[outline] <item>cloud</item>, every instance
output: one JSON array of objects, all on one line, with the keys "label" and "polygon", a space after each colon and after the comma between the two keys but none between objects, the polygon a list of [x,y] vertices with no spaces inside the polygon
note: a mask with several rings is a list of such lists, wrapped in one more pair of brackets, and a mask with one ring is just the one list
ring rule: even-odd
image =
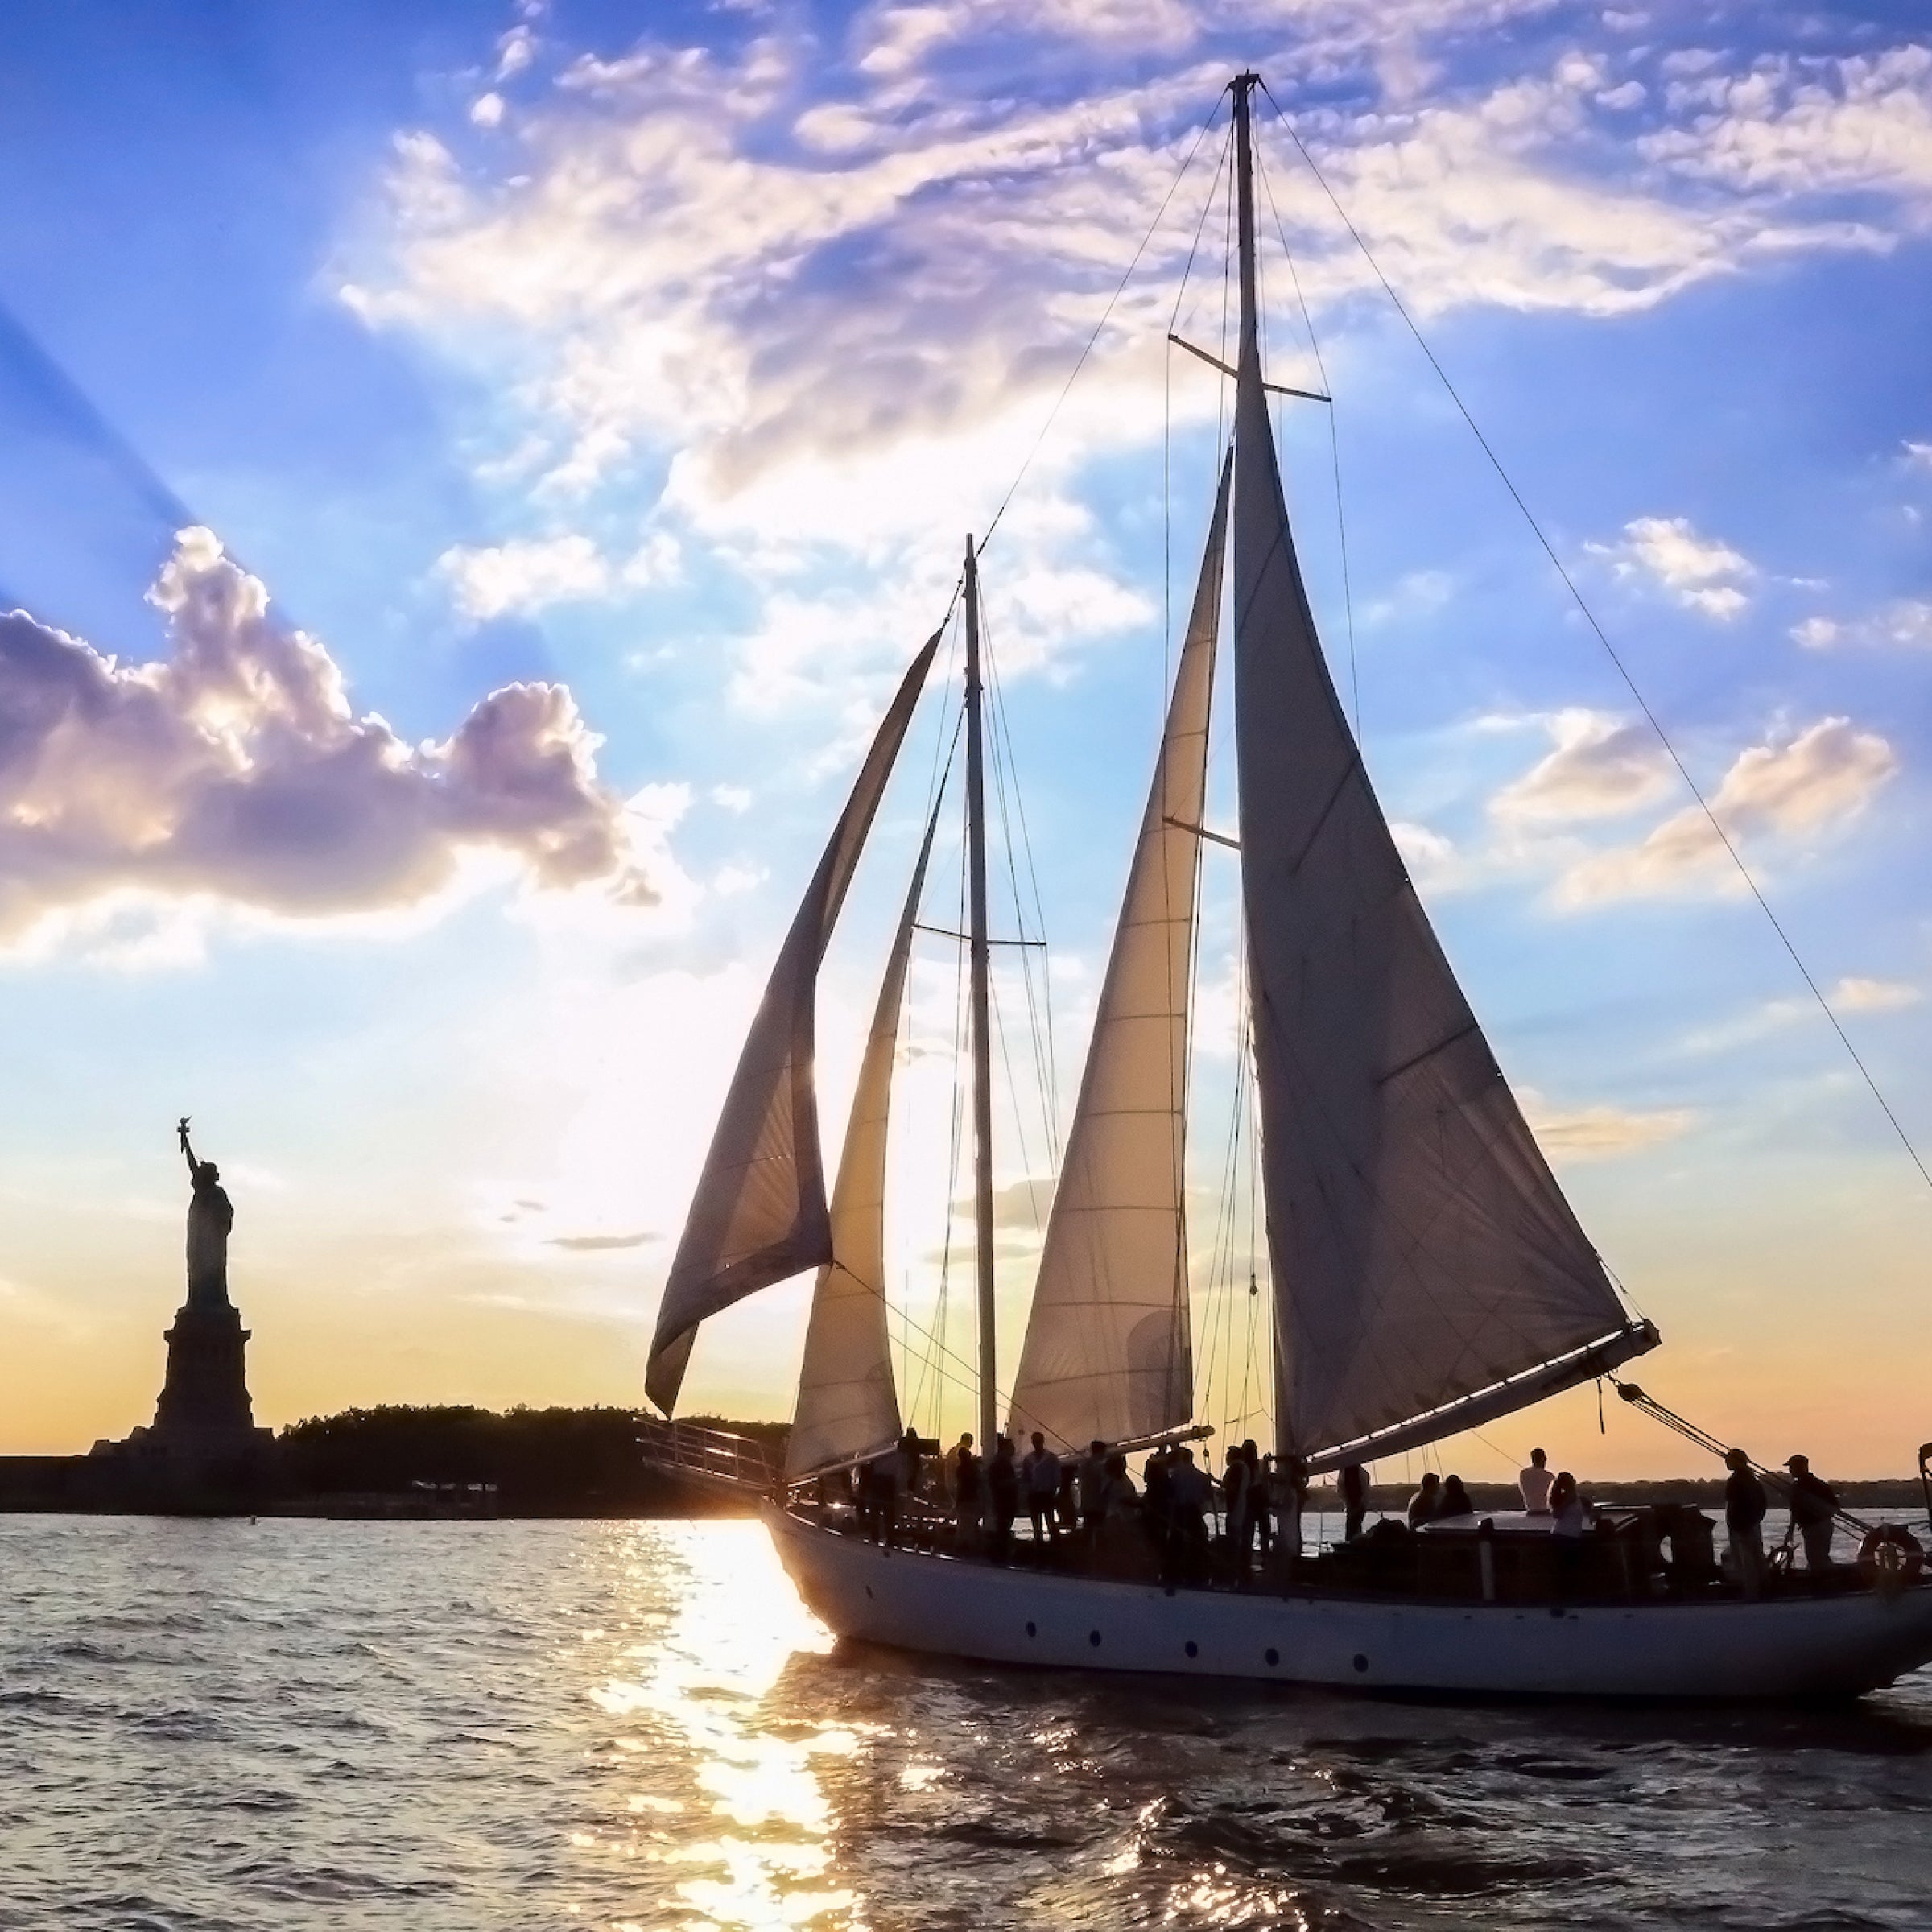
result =
[{"label": "cloud", "polygon": [[527,614],[558,603],[602,596],[613,581],[610,567],[588,537],[570,532],[545,539],[518,540],[487,547],[452,547],[438,557],[437,569],[450,583],[458,609],[466,617],[482,622],[511,613]]},{"label": "cloud", "polygon": [[[1798,1022],[1822,1018],[1815,999],[1795,996],[1765,1001],[1739,1018],[1693,1032],[1682,1042],[1682,1051],[1692,1053],[1716,1053],[1750,1044]],[[1846,976],[1827,989],[1825,998],[1835,1015],[1897,1012],[1918,1004],[1923,996],[1919,989],[1908,983],[1859,976]]]},{"label": "cloud", "polygon": [[473,125],[486,129],[499,127],[506,116],[506,106],[503,96],[490,91],[480,96],[473,102],[469,109],[469,118]]},{"label": "cloud", "polygon": [[1503,787],[1489,800],[1489,815],[1501,825],[1514,832],[1617,815],[1651,803],[1669,786],[1671,773],[1667,757],[1649,726],[1586,708],[1564,709],[1546,721],[1555,748],[1529,770]]},{"label": "cloud", "polygon": [[1790,634],[1794,640],[1808,650],[1825,650],[1847,645],[1886,647],[1932,648],[1932,601],[1901,598],[1863,619],[1842,620],[1813,616],[1793,626]]},{"label": "cloud", "polygon": [[1908,467],[1932,471],[1932,442],[1907,440],[1903,443],[1903,460]]},{"label": "cloud", "polygon": [[562,1236],[546,1237],[545,1245],[570,1252],[597,1252],[631,1249],[659,1241],[663,1237],[652,1230],[617,1235]]},{"label": "cloud", "polygon": [[1554,1106],[1534,1088],[1518,1088],[1517,1097],[1527,1121],[1547,1156],[1558,1163],[1619,1157],[1679,1137],[1695,1123],[1695,1113],[1683,1109],[1633,1110],[1605,1104],[1565,1108]]},{"label": "cloud", "polygon": [[320,642],[275,620],[264,586],[229,560],[208,530],[184,530],[150,597],[166,620],[167,656],[127,666],[19,611],[0,617],[0,937],[17,940],[49,914],[130,893],[235,903],[291,917],[320,917],[420,904],[450,885],[465,853],[507,854],[536,886],[566,888],[598,881],[630,904],[651,903],[658,891],[632,842],[625,805],[597,782],[592,735],[563,686],[513,683],[485,697],[446,740],[411,745],[380,717],[353,712],[339,668]]},{"label": "cloud", "polygon": [[[1827,831],[1855,818],[1898,767],[1898,756],[1883,736],[1857,729],[1844,717],[1827,717],[1787,741],[1750,746],[1734,760],[1710,802],[1728,836],[1743,842],[1761,834],[1793,840]],[[1713,883],[1728,885],[1730,861],[1703,810],[1693,804],[1664,819],[1634,846],[1598,851],[1571,865],[1557,885],[1558,902],[1573,906],[1620,898],[1674,892]]]},{"label": "cloud", "polygon": [[1609,560],[1617,576],[1625,579],[1649,579],[1682,605],[1727,622],[1746,608],[1748,596],[1740,585],[1755,573],[1747,558],[1720,540],[1702,536],[1686,518],[1641,517],[1624,525],[1622,541],[1614,545],[1587,543],[1586,550]]}]

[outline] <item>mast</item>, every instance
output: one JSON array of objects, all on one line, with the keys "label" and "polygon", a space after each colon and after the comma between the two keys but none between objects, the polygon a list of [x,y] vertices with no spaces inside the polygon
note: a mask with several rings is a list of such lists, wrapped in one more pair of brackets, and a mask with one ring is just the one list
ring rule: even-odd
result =
[{"label": "mast", "polygon": [[1250,105],[1251,92],[1261,79],[1257,72],[1237,74],[1232,84],[1236,147],[1237,214],[1240,303],[1238,361],[1245,369],[1251,356],[1258,373],[1259,356]]},{"label": "mast", "polygon": [[990,1456],[997,1433],[996,1358],[989,1013],[989,944],[988,935],[979,592],[976,553],[971,536],[967,540],[964,568],[966,645],[966,794],[968,865],[970,991],[972,1041],[978,1377],[978,1426],[980,1453]]}]

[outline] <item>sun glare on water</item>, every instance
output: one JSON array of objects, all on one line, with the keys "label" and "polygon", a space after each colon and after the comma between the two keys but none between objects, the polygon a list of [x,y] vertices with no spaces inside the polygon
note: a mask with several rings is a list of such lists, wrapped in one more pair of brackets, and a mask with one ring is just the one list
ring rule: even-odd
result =
[{"label": "sun glare on water", "polygon": [[[668,1628],[656,1641],[634,1645],[627,1654],[643,1668],[638,1679],[610,1678],[591,1692],[592,1699],[609,1716],[641,1719],[694,1768],[692,1811],[711,1810],[716,1828],[655,1854],[673,1867],[700,1868],[672,1878],[676,1894],[691,1910],[691,1926],[749,1929],[804,1926],[852,1906],[853,1894],[824,1882],[832,1856],[825,1843],[832,1818],[815,1766],[823,1757],[849,1756],[860,1741],[850,1728],[833,1725],[771,1729],[763,1703],[795,1654],[829,1651],[833,1640],[800,1603],[760,1525],[732,1523],[652,1527],[653,1561],[679,1561],[687,1571]],[[657,1812],[671,1800],[640,1794],[634,1810]]]}]

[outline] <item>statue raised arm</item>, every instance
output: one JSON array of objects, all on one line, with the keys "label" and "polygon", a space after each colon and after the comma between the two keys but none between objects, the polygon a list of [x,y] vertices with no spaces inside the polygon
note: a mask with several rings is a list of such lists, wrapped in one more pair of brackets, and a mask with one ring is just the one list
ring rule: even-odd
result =
[{"label": "statue raised arm", "polygon": [[197,1161],[189,1142],[188,1117],[181,1117],[177,1129],[179,1141],[190,1173],[192,1187],[187,1224],[187,1261],[189,1306],[229,1307],[226,1281],[227,1245],[233,1220],[232,1203],[219,1183],[219,1170],[214,1162]]}]

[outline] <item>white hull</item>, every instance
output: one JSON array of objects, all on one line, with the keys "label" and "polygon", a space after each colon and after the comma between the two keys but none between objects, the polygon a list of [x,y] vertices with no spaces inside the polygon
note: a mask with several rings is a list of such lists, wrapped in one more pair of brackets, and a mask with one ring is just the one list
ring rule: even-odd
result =
[{"label": "white hull", "polygon": [[1870,1591],[1824,1596],[1563,1608],[1182,1590],[882,1550],[768,1506],[763,1513],[783,1563],[807,1604],[838,1636],[923,1652],[1002,1663],[1447,1695],[1729,1699],[1852,1695],[1885,1686],[1932,1659],[1932,1583],[1886,1599]]}]

